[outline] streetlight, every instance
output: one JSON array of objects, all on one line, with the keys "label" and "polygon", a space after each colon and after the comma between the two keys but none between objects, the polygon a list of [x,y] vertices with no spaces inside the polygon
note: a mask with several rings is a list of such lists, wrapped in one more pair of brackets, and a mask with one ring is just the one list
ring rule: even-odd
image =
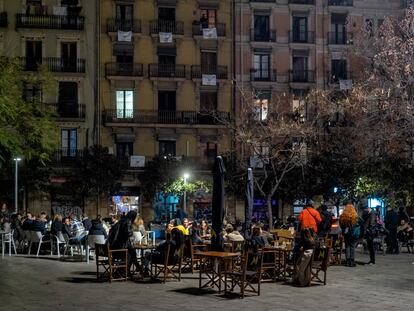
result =
[{"label": "streetlight", "polygon": [[189,175],[190,174],[186,173],[183,175],[184,187],[183,204],[183,212],[186,212],[186,190],[185,186],[187,182],[188,177],[189,179]]},{"label": "streetlight", "polygon": [[13,159],[15,162],[15,212],[17,215],[18,211],[18,162],[21,161],[21,158],[17,157]]}]

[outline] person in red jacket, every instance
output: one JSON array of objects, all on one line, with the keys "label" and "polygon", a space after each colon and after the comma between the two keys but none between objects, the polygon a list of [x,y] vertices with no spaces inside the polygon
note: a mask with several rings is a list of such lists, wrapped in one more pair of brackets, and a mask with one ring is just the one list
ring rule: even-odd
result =
[{"label": "person in red jacket", "polygon": [[310,200],[305,203],[304,208],[298,217],[298,221],[300,222],[300,230],[302,231],[306,228],[307,228],[311,229],[315,235],[318,231],[318,224],[322,221],[321,217],[319,213],[316,209],[313,208],[313,202]]}]

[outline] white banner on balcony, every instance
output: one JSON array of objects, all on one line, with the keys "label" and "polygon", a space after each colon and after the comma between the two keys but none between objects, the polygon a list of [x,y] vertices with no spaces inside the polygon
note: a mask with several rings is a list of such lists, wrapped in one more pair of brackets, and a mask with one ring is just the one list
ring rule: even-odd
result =
[{"label": "white banner on balcony", "polygon": [[217,29],[215,28],[203,28],[203,38],[206,39],[216,39],[217,37]]},{"label": "white banner on balcony", "polygon": [[125,32],[123,31],[119,31],[118,29],[118,41],[129,42],[133,41],[132,40],[132,32],[130,31]]},{"label": "white banner on balcony", "polygon": [[339,80],[340,90],[351,90],[353,85],[353,83],[351,79],[346,79],[348,80]]},{"label": "white banner on balcony", "polygon": [[53,6],[53,15],[59,15],[63,16],[67,15],[67,7]]},{"label": "white banner on balcony", "polygon": [[130,156],[130,167],[145,167],[145,156],[141,156],[134,155]]},{"label": "white banner on balcony", "polygon": [[216,86],[217,82],[216,79],[216,75],[206,74],[202,74],[202,85],[205,85]]},{"label": "white banner on balcony", "polygon": [[173,34],[170,32],[159,32],[159,35],[160,43],[172,43],[173,41]]}]

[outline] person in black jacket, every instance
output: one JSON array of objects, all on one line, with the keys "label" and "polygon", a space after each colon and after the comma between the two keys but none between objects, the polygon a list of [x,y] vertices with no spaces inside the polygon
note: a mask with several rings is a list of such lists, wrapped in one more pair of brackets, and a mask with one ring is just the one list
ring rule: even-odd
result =
[{"label": "person in black jacket", "polygon": [[387,241],[388,247],[387,252],[391,254],[393,253],[398,255],[399,251],[397,236],[397,230],[399,223],[399,216],[398,214],[392,207],[388,206],[387,208],[387,212],[384,221],[385,227],[388,231]]},{"label": "person in black jacket", "polygon": [[97,219],[95,219],[91,221],[91,227],[89,230],[89,234],[87,235],[103,235],[106,240],[108,236],[105,230],[101,221]]},{"label": "person in black jacket", "polygon": [[364,236],[367,242],[367,246],[370,254],[370,261],[366,264],[375,265],[375,256],[374,243],[373,241],[375,237],[376,237],[378,233],[377,228],[377,216],[376,212],[369,207],[365,205],[364,210],[362,217],[364,221],[364,229],[363,227]]},{"label": "person in black jacket", "polygon": [[92,226],[92,222],[91,221],[86,214],[83,214],[83,217],[82,222],[85,230],[88,231],[89,231]]}]

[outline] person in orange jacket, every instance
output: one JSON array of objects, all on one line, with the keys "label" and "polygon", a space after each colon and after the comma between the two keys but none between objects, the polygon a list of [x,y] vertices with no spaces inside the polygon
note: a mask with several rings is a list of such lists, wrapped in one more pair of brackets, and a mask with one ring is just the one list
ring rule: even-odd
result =
[{"label": "person in orange jacket", "polygon": [[313,234],[316,234],[318,230],[317,228],[319,223],[322,221],[321,217],[319,213],[316,209],[313,208],[313,202],[310,200],[305,203],[304,208],[298,217],[298,221],[300,222],[300,230],[302,231],[306,228],[307,228],[311,229]]}]

